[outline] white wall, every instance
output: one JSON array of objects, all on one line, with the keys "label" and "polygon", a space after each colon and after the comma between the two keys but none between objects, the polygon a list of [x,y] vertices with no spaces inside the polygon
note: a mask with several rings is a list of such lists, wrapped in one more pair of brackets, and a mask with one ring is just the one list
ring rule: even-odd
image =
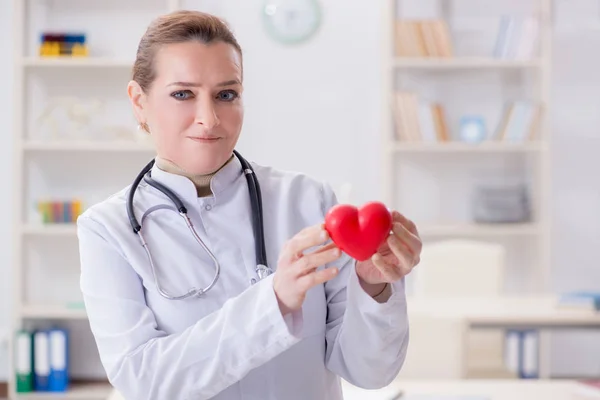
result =
[{"label": "white wall", "polygon": [[[210,9],[227,17],[233,26],[245,51],[246,123],[239,147],[249,158],[281,168],[299,170],[328,181],[338,188],[344,182],[354,183],[354,201],[358,203],[380,197],[380,109],[383,103],[380,55],[380,2],[353,0],[324,0],[324,26],[312,43],[295,48],[287,48],[271,41],[262,30],[259,11],[262,0],[200,2]],[[599,125],[596,75],[600,62],[594,50],[600,39],[600,32],[592,38],[558,40],[556,49],[554,123],[557,146],[574,150],[571,154],[561,151],[555,152],[554,193],[554,218],[557,231],[554,249],[556,290],[579,288],[600,277],[596,267],[600,213],[598,191],[593,178],[583,178],[582,172],[596,170],[594,145],[600,142],[595,127]],[[10,55],[0,66],[2,85],[0,92],[0,121],[6,130],[0,139],[0,171],[4,182],[10,182],[12,161],[10,133],[12,109],[11,85],[12,63],[10,1],[0,1],[0,54]],[[555,371],[565,373],[589,373],[597,371],[600,348],[593,343],[599,341],[596,334],[592,339],[569,341],[570,351],[563,345],[555,354]],[[0,328],[8,325],[11,298],[9,264],[0,264]],[[0,254],[11,257],[10,225],[7,220],[0,228]],[[10,209],[10,197],[2,197],[0,206],[7,216]],[[0,363],[0,379],[6,377],[5,363]],[[583,109],[583,116],[574,114]],[[572,66],[565,63],[576,59]]]},{"label": "white wall", "polygon": [[245,53],[245,99],[247,107],[244,133],[240,141],[240,147],[248,156],[261,162],[292,170],[303,171],[338,186],[344,182],[353,182],[357,202],[379,196],[379,170],[381,85],[380,80],[379,24],[381,20],[378,6],[362,1],[332,0],[324,2],[324,25],[313,42],[299,47],[285,47],[269,39],[262,28],[259,10],[262,0],[224,2],[236,6],[222,12],[235,29]]},{"label": "white wall", "polygon": [[[554,143],[553,188],[554,240],[553,267],[555,272],[552,282],[556,291],[581,290],[600,290],[600,224],[600,187],[592,171],[598,171],[600,167],[598,152],[600,148],[600,99],[598,95],[600,88],[600,58],[597,51],[600,45],[600,3],[592,0],[573,2],[562,0],[557,2],[558,19],[554,40],[555,50],[553,68],[553,135]],[[562,333],[556,334],[556,343],[553,354],[555,373],[564,375],[582,373],[598,376],[600,372],[600,335],[595,332],[581,332],[572,334]]]}]

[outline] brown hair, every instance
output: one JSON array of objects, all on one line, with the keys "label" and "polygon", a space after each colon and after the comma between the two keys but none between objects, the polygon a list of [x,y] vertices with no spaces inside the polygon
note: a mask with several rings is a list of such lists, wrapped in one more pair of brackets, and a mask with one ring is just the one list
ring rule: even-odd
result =
[{"label": "brown hair", "polygon": [[242,55],[242,50],[231,30],[223,20],[213,15],[196,11],[180,10],[161,16],[151,22],[139,44],[133,69],[133,75],[132,79],[138,83],[144,91],[148,90],[155,78],[154,63],[155,54],[161,45],[193,41],[197,41],[207,44],[222,42],[230,44]]}]

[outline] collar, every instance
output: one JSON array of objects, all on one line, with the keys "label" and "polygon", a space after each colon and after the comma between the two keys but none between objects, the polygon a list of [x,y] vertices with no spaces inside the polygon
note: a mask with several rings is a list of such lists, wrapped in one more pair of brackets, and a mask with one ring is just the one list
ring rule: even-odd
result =
[{"label": "collar", "polygon": [[151,175],[153,179],[166,186],[176,194],[182,201],[186,201],[190,203],[196,203],[205,199],[215,199],[227,188],[243,175],[242,167],[238,158],[234,154],[232,159],[212,177],[210,184],[212,195],[205,198],[199,198],[195,184],[188,178],[184,176],[164,171],[159,168],[155,163],[151,170]]}]

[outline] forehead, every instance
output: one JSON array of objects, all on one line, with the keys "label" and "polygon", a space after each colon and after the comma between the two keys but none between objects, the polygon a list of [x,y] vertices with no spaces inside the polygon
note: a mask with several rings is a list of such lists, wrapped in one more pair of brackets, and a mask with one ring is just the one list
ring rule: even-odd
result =
[{"label": "forehead", "polygon": [[156,80],[168,84],[169,82],[180,81],[202,83],[207,85],[233,79],[241,80],[241,57],[235,48],[227,43],[219,42],[207,44],[195,41],[171,44],[162,46],[157,52],[154,62]]}]

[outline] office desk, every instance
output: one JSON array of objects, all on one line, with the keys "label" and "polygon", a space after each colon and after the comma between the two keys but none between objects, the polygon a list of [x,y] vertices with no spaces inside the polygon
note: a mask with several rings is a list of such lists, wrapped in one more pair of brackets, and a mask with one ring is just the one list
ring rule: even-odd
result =
[{"label": "office desk", "polygon": [[592,310],[573,308],[569,308],[558,306],[558,298],[554,296],[526,297],[516,297],[504,296],[496,298],[479,298],[475,300],[469,299],[441,298],[440,299],[408,297],[408,313],[419,313],[434,317],[445,318],[459,318],[465,321],[469,327],[478,328],[525,328],[548,329],[562,329],[585,328],[596,329],[600,328],[600,313]]},{"label": "office desk", "polygon": [[596,392],[589,391],[580,384],[572,381],[485,380],[460,380],[458,381],[410,381],[404,382],[398,381],[383,389],[374,391],[359,389],[345,382],[343,384],[344,400],[395,400],[394,396],[400,392],[404,395],[397,400],[461,400],[459,396],[465,396],[465,400],[585,400],[600,399],[600,391]]},{"label": "office desk", "polygon": [[535,329],[540,330],[539,374],[543,378],[550,378],[550,355],[549,351],[550,341],[549,332],[543,331],[574,329],[600,329],[600,313],[590,309],[559,306],[557,296],[518,297],[504,296],[472,299],[460,298],[428,298],[411,297],[407,299],[409,316],[425,316],[440,319],[451,319],[462,322],[467,332],[472,329]]}]

